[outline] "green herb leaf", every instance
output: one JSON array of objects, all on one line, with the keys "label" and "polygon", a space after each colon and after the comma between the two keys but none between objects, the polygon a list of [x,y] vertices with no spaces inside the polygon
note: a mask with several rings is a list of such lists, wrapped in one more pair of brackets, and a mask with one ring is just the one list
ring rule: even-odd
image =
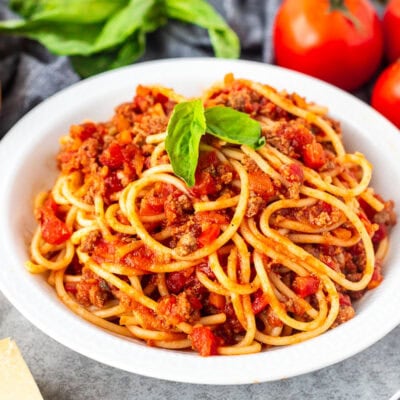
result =
[{"label": "green herb leaf", "polygon": [[[142,29],[143,25],[148,28],[149,24],[143,24],[152,9],[160,4],[160,0],[130,0],[127,6],[118,12],[108,20],[96,41],[93,48],[92,52],[98,52],[107,49],[124,42],[129,37],[138,29]],[[158,26],[152,26],[151,29],[155,29],[166,22],[166,19],[158,19]]]},{"label": "green herb leaf", "polygon": [[76,56],[71,60],[78,71],[83,77],[131,63],[136,60],[143,54],[145,47],[145,35],[149,32],[156,30],[167,22],[168,17],[175,18],[188,23],[194,23],[208,30],[216,56],[229,58],[238,57],[240,45],[237,36],[229,27],[221,16],[204,0],[57,0],[10,0],[10,7],[26,19],[0,21],[0,33],[23,36],[39,41],[51,52],[57,55]]},{"label": "green herb leaf", "polygon": [[200,99],[184,102],[177,104],[174,109],[167,128],[166,147],[174,173],[183,179],[190,188],[195,184],[195,175],[199,154],[199,147],[201,138],[206,132],[227,142],[237,144],[244,144],[255,149],[262,147],[265,143],[265,139],[261,135],[261,125],[247,114],[240,112],[228,107],[220,106],[211,107],[205,110]]},{"label": "green herb leaf", "polygon": [[232,30],[228,29],[220,30],[222,29],[210,29],[209,32],[210,40],[214,49],[216,56],[220,58],[238,58],[240,55],[240,45],[239,40],[236,34]]},{"label": "green herb leaf", "polygon": [[203,0],[165,0],[167,16],[176,19],[185,22],[197,25],[208,30],[212,46],[217,57],[236,58],[240,55],[240,45],[239,40],[236,34],[227,24],[224,20],[210,4]]},{"label": "green herb leaf", "polygon": [[21,0],[10,0],[10,7],[16,12],[25,18],[31,20],[47,22],[66,22],[84,24],[89,24],[101,22],[106,20],[116,12],[126,5],[129,0],[115,0],[111,1],[107,0]]},{"label": "green herb leaf", "polygon": [[221,106],[215,106],[205,110],[205,115],[207,127],[207,132],[227,142],[237,144],[244,144],[255,149],[262,147],[265,143],[265,139],[261,135],[261,128],[260,123],[251,118],[248,114],[240,112],[232,108]]},{"label": "green herb leaf", "polygon": [[167,135],[165,144],[168,155],[175,174],[183,179],[190,188],[195,184],[195,172],[197,165],[199,154],[199,146],[201,137],[205,134],[206,128],[206,123],[204,113],[204,109],[201,99],[190,101],[177,104],[174,109],[168,124],[167,131]]},{"label": "green herb leaf", "polygon": [[[77,11],[83,14],[87,12],[84,8],[75,6],[75,12],[69,14],[62,8],[58,7],[59,19],[64,14],[64,21],[48,19],[43,16],[46,11],[36,9],[30,20],[15,20],[0,22],[0,31],[26,36],[39,41],[53,53],[59,55],[77,55],[88,56],[106,50],[115,49],[115,47],[121,45],[138,30],[148,31],[153,30],[166,22],[166,18],[161,18],[159,13],[155,13],[152,9],[160,4],[160,0],[130,0],[125,7],[110,15],[105,24],[91,24],[87,23],[83,26],[79,22],[69,23],[64,23],[74,16]],[[94,0],[92,5],[104,2],[99,0]],[[82,17],[77,17],[77,21],[82,21]],[[147,18],[151,13],[151,21]],[[57,0],[60,4],[64,2]],[[88,0],[82,1],[86,4]]]},{"label": "green herb leaf", "polygon": [[85,78],[105,71],[121,67],[132,63],[142,56],[145,48],[145,35],[143,31],[139,30],[132,35],[128,39],[126,42],[114,49],[91,55],[92,56],[71,56],[71,61],[75,70],[80,76]]},{"label": "green herb leaf", "polygon": [[64,24],[39,21],[8,20],[0,23],[0,32],[11,33],[17,35],[22,35],[38,41],[48,48],[51,52],[57,55],[63,55],[86,54],[90,53],[97,38],[100,33],[102,28],[102,24],[88,24],[83,27],[79,24],[68,23]]}]

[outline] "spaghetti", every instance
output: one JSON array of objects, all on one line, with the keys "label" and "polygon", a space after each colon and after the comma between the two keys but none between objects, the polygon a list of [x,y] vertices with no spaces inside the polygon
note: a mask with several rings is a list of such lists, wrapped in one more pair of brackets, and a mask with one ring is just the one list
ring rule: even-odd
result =
[{"label": "spaghetti", "polygon": [[166,88],[139,86],[133,101],[119,106],[111,120],[104,123],[85,122],[71,127],[69,134],[61,138],[61,150],[57,158],[61,172],[52,190],[37,196],[34,213],[39,223],[31,242],[31,257],[26,266],[31,273],[45,273],[63,303],[81,317],[109,331],[142,340],[153,346],[171,349],[194,349],[204,356],[217,354],[230,355],[258,352],[264,347],[294,344],[316,336],[354,317],[353,302],[382,281],[381,266],[388,248],[388,232],[396,222],[392,201],[385,201],[370,188],[371,165],[361,153],[348,154],[343,146],[339,123],[329,118],[325,109],[307,102],[296,94],[288,94],[249,80],[235,79],[229,73],[223,83],[211,87],[203,96],[204,107],[223,105],[246,113],[260,123],[266,144],[258,150],[227,143],[206,134],[202,139],[194,186],[190,188],[174,174],[165,149],[166,129],[173,107],[186,99]]}]

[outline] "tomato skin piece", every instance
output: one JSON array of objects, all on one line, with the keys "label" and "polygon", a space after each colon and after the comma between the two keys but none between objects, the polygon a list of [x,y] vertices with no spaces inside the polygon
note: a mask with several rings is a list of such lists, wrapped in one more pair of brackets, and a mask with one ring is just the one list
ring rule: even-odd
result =
[{"label": "tomato skin piece", "polygon": [[385,10],[383,18],[383,29],[385,44],[385,50],[386,56],[389,62],[393,62],[399,58],[400,58],[400,0],[390,0]]},{"label": "tomato skin piece", "polygon": [[400,129],[400,59],[388,67],[387,67],[378,78],[372,91],[371,104],[373,107],[388,119],[396,126]]},{"label": "tomato skin piece", "polygon": [[192,342],[192,346],[201,356],[206,357],[212,355],[216,355],[220,340],[216,335],[214,335],[210,328],[206,326],[195,326],[189,336]]},{"label": "tomato skin piece", "polygon": [[354,90],[368,81],[379,67],[383,53],[383,34],[381,24],[374,8],[367,0],[345,0],[344,4],[357,22],[356,23],[347,17],[340,10],[330,10],[330,2],[326,0],[285,0],[278,11],[273,28],[273,35],[276,63],[281,66],[296,70],[319,78],[346,90]]}]

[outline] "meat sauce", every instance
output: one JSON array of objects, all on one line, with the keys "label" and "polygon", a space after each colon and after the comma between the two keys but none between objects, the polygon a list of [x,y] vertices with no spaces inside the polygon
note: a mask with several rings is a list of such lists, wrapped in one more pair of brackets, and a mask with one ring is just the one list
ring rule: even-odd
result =
[{"label": "meat sauce", "polygon": [[[128,243],[129,235],[116,234],[116,241],[106,242],[98,231],[87,236],[80,248],[98,262],[118,262],[134,271],[142,271],[144,280],[155,287],[148,295],[158,302],[157,314],[128,298],[89,270],[78,265],[75,259],[67,271],[72,274],[82,274],[82,282],[66,284],[66,289],[83,305],[101,307],[111,298],[123,298],[133,312],[147,317],[142,319],[144,328],[166,330],[180,322],[196,323],[202,315],[226,313],[227,321],[214,330],[207,327],[195,327],[190,335],[193,348],[204,356],[216,354],[218,345],[233,343],[244,330],[237,318],[232,306],[223,296],[211,293],[198,280],[196,272],[200,271],[211,279],[216,279],[206,262],[183,271],[166,273],[165,280],[170,295],[161,297],[151,277],[145,276],[148,266],[168,261],[144,245],[119,258],[118,251]],[[61,171],[66,174],[78,171],[89,185],[87,202],[93,203],[95,192],[102,195],[106,205],[116,201],[118,193],[150,166],[150,158],[155,146],[146,142],[146,136],[165,131],[175,102],[155,89],[139,86],[132,102],[121,104],[110,122],[97,124],[90,122],[71,126],[69,136],[63,139],[62,148],[57,159]],[[152,216],[164,213],[165,218],[159,223],[146,226],[153,234],[169,228],[172,234],[162,244],[176,249],[179,255],[186,255],[214,241],[232,218],[230,210],[194,213],[193,202],[206,196],[210,201],[239,194],[234,182],[238,178],[231,166],[220,161],[215,152],[201,152],[195,176],[195,185],[190,189],[191,199],[170,184],[158,183],[146,192],[138,205],[140,216]],[[333,168],[330,147],[324,147],[315,139],[322,133],[302,119],[294,117],[274,104],[239,83],[233,83],[231,88],[215,92],[205,106],[225,105],[250,114],[255,119],[269,118],[273,123],[262,131],[268,143],[286,155],[317,171],[325,171]],[[250,193],[246,216],[250,218],[259,215],[269,203],[281,198],[300,198],[299,189],[304,180],[303,171],[298,162],[287,165],[280,171],[284,181],[274,181],[251,160],[245,157],[243,164],[248,173]],[[319,245],[302,245],[305,249],[333,269],[356,281],[364,270],[365,256],[362,246],[357,244],[349,248]],[[335,224],[343,217],[341,212],[321,201],[309,207],[280,211],[274,219],[277,224],[281,218],[302,222],[316,228]],[[55,203],[49,198],[40,209],[38,217],[44,239],[52,244],[61,244],[72,235],[62,219]],[[386,202],[384,210],[378,213],[360,199],[365,224],[369,225],[375,249],[386,236],[396,221],[392,202]],[[315,276],[299,277],[290,272],[284,278],[299,297],[307,298],[316,294],[320,281]],[[282,324],[270,307],[268,297],[259,290],[251,295],[252,308],[256,315],[264,311],[271,326],[278,326]],[[341,323],[355,315],[351,303],[364,293],[349,292],[339,287],[341,308],[336,323]],[[378,286],[382,278],[379,260],[368,288]],[[285,308],[296,313],[302,312],[288,300]],[[336,235],[353,235],[352,228],[348,226],[348,232],[342,228]],[[127,223],[125,216],[117,215],[121,223]],[[277,264],[271,267],[278,272],[282,267]],[[339,129],[335,121],[329,120],[329,124]],[[206,138],[211,144],[213,139]]]}]

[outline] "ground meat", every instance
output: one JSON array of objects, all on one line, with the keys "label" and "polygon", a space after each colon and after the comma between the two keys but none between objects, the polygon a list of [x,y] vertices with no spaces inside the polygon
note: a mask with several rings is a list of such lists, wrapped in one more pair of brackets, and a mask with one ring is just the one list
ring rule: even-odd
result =
[{"label": "ground meat", "polygon": [[178,255],[181,256],[185,256],[190,253],[191,253],[197,249],[198,245],[197,239],[194,233],[195,232],[189,231],[181,236],[177,244],[175,249]]},{"label": "ground meat", "polygon": [[266,201],[260,196],[251,191],[249,197],[248,204],[246,212],[246,216],[247,218],[251,218],[258,214],[260,211],[264,209],[266,205]]},{"label": "ground meat", "polygon": [[95,247],[96,243],[101,236],[101,232],[97,230],[93,230],[95,231],[92,231],[82,240],[80,248],[81,251],[87,253],[91,254]]},{"label": "ground meat", "polygon": [[353,318],[355,314],[355,312],[354,308],[350,305],[341,305],[339,311],[338,315],[332,327],[335,327]]},{"label": "ground meat", "polygon": [[58,154],[57,159],[60,168],[63,173],[69,173],[78,169],[85,173],[91,172],[93,168],[97,166],[97,158],[102,150],[102,143],[99,139],[95,138],[89,138],[83,142],[81,146],[76,151],[72,149],[67,146]]},{"label": "ground meat", "polygon": [[163,296],[159,301],[157,307],[157,314],[162,317],[165,321],[166,325],[175,326],[180,323],[185,321],[189,321],[191,316],[192,308],[187,296],[184,292],[177,295],[173,295]]},{"label": "ground meat", "polygon": [[181,221],[183,216],[187,213],[193,210],[192,202],[190,201],[189,197],[182,193],[178,198],[171,193],[167,198],[164,206],[164,210],[167,222],[167,226]]},{"label": "ground meat", "polygon": [[295,219],[297,220],[316,227],[324,227],[332,225],[338,222],[342,216],[341,211],[337,209],[332,207],[328,204],[321,201],[319,201],[312,206],[300,209],[292,209],[294,214]]},{"label": "ground meat", "polygon": [[281,121],[277,123],[263,127],[263,133],[267,140],[267,142],[283,153],[295,159],[299,159],[302,154],[302,149],[304,145],[312,143],[314,138],[310,128],[307,122],[300,118],[288,121]]},{"label": "ground meat", "polygon": [[394,226],[396,223],[396,219],[397,221],[396,215],[394,211],[394,203],[393,201],[392,201],[385,202],[384,207],[385,208],[381,211],[376,213],[373,218],[373,222],[380,224],[383,224],[389,227]]},{"label": "ground meat", "polygon": [[104,307],[105,302],[110,298],[111,292],[107,282],[102,279],[96,275],[88,268],[82,268],[82,277],[81,281],[77,283],[76,288],[76,298],[79,303],[87,307],[93,305],[99,308]]},{"label": "ground meat", "polygon": [[217,170],[216,173],[221,184],[226,185],[232,182],[233,178],[233,174],[231,170],[227,168],[227,166],[223,164],[217,166]]}]

